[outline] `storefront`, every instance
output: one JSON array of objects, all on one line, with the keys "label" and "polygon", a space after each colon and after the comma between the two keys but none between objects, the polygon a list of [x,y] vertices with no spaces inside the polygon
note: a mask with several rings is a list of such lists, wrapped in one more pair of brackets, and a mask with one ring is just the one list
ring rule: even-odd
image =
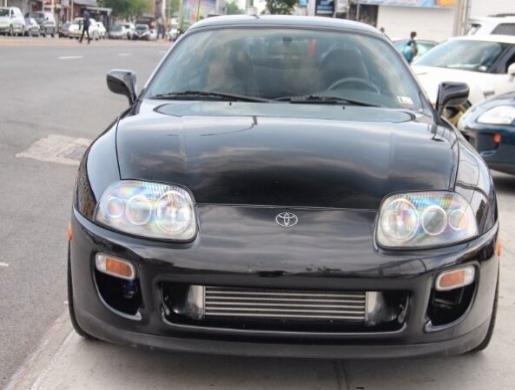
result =
[{"label": "storefront", "polygon": [[392,38],[408,38],[411,31],[417,31],[418,38],[439,41],[444,40],[454,34],[455,18],[455,0],[355,0],[352,5],[349,14],[349,18],[356,17],[358,13],[361,21],[374,25],[379,28],[382,27],[386,29],[386,34]]}]

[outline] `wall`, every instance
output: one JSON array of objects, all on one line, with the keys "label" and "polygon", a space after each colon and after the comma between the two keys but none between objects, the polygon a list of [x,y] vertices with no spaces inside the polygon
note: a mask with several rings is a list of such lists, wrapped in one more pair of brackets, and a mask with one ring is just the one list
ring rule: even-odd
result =
[{"label": "wall", "polygon": [[515,0],[470,0],[470,17],[481,17],[488,16],[493,14],[502,13],[515,13]]},{"label": "wall", "polygon": [[453,35],[454,19],[454,9],[439,9],[421,8],[399,7],[379,6],[377,28],[384,27],[387,35],[392,39],[409,38],[410,31],[416,31],[418,39],[425,39],[437,41],[442,41]]}]

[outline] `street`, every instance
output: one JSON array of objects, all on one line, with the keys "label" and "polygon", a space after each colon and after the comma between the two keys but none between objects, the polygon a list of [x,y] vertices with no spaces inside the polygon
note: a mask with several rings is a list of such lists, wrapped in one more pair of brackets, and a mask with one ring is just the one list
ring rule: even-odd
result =
[{"label": "street", "polygon": [[0,208],[0,238],[3,244],[0,262],[0,389],[137,389],[141,388],[206,389],[430,389],[511,389],[515,380],[513,349],[515,345],[515,286],[511,281],[515,268],[515,177],[494,173],[498,196],[503,246],[501,269],[501,290],[496,330],[491,346],[483,353],[456,357],[409,360],[346,361],[242,358],[166,353],[83,340],[72,331],[66,312],[66,228],[69,220],[73,186],[82,147],[101,133],[127,105],[127,99],[108,91],[105,80],[106,71],[114,68],[131,69],[137,73],[139,91],[171,44],[162,42],[123,42],[103,41],[80,45],[73,39],[16,39],[0,37],[0,175],[2,200]]}]

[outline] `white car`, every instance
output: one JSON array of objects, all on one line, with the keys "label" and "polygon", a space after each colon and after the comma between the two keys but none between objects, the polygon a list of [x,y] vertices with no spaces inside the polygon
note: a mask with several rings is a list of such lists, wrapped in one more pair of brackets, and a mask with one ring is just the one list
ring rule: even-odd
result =
[{"label": "white car", "polygon": [[99,35],[100,39],[106,39],[107,35],[107,31],[104,25],[103,26],[103,22],[98,21],[97,24],[98,29],[99,31]]},{"label": "white car", "polygon": [[453,38],[446,41],[435,47],[414,63],[412,67],[432,103],[436,104],[438,85],[443,82],[464,82],[468,84],[470,89],[469,100],[469,106],[480,102],[489,97],[515,90],[515,36],[491,35],[480,35],[478,36],[468,36]]},{"label": "white car", "polygon": [[494,17],[490,17],[474,18],[469,21],[470,26],[467,35],[486,35],[490,34],[501,35],[515,35],[515,16],[498,16]]},{"label": "white car", "polygon": [[0,33],[8,34],[12,36],[17,35],[24,35],[25,31],[25,20],[22,13],[20,9],[16,7],[0,7]]},{"label": "white car", "polygon": [[[74,19],[69,28],[69,38],[80,38],[82,33],[83,20],[82,16]],[[100,33],[99,29],[98,24],[93,18],[90,18],[90,24],[88,30],[90,38],[96,40],[100,39]],[[86,33],[84,39],[88,39]]]}]

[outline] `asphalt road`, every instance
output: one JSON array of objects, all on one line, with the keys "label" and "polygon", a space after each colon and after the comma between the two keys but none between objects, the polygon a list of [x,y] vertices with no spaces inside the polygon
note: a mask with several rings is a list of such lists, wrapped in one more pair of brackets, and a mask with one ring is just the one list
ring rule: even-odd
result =
[{"label": "asphalt road", "polygon": [[[54,162],[44,162],[26,157],[33,144],[54,135],[93,140],[126,106],[126,98],[109,93],[105,84],[105,72],[112,68],[129,68],[139,73],[140,87],[169,46],[163,43],[99,42],[81,46],[74,40],[21,40],[0,38],[0,195],[0,239],[3,245],[0,254],[0,389],[10,382],[13,389],[137,389],[141,388],[208,389],[379,389],[384,390],[487,389],[512,389],[515,378],[513,350],[515,346],[515,287],[511,280],[515,269],[515,177],[496,174],[504,248],[498,323],[492,345],[484,353],[450,358],[379,361],[327,361],[288,359],[248,359],[165,353],[116,346],[101,342],[87,342],[70,332],[69,321],[64,313],[66,296],[65,285],[66,228],[69,216],[72,190],[76,166]],[[18,370],[14,381],[9,379]]]},{"label": "asphalt road", "polygon": [[127,68],[138,72],[140,89],[170,45],[162,42],[95,42],[80,45],[74,40],[34,38],[30,39],[0,37],[0,203],[0,241],[2,245],[0,252],[0,389],[32,349],[55,318],[63,312],[66,298],[65,277],[66,245],[66,227],[69,219],[72,191],[76,170],[74,166],[39,161],[15,156],[31,147],[34,142],[53,134],[92,139],[102,132],[127,105],[127,98],[108,92],[105,80],[106,71],[113,68]]}]

